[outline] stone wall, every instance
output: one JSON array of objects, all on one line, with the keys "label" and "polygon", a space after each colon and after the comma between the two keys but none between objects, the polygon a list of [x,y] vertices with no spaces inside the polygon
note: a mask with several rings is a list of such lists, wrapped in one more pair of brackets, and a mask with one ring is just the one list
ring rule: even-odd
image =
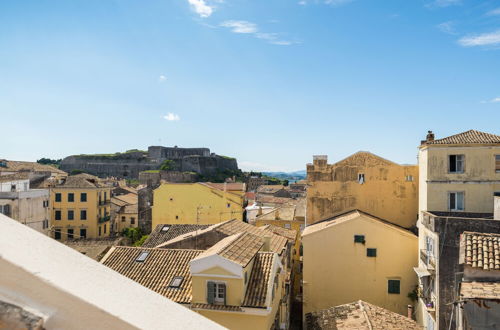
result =
[{"label": "stone wall", "polygon": [[106,177],[111,176],[120,178],[135,179],[139,178],[139,173],[144,171],[153,170],[158,170],[164,160],[168,159],[173,161],[173,170],[184,172],[194,172],[205,175],[215,173],[219,170],[238,170],[236,159],[217,155],[210,152],[209,148],[170,148],[158,146],[152,146],[148,148],[148,152],[129,152],[104,155],[75,155],[67,157],[62,160],[60,169],[69,173],[75,170],[80,170],[101,177]]},{"label": "stone wall", "polygon": [[151,185],[155,185],[160,184],[161,180],[174,183],[188,183],[197,182],[198,174],[194,173],[187,172],[173,171],[156,171],[152,172],[141,172],[139,175],[139,180],[141,184]]}]

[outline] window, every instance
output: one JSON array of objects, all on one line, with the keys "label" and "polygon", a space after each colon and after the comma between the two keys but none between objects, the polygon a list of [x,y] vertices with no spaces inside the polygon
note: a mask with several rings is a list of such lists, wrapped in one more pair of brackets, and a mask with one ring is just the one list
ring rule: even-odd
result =
[{"label": "window", "polygon": [[99,225],[98,232],[98,236],[101,236],[101,228]]},{"label": "window", "polygon": [[377,249],[375,248],[367,248],[367,257],[376,257],[377,255]]},{"label": "window", "polygon": [[365,175],[361,173],[359,173],[358,176],[358,182],[359,184],[363,184],[365,181]]},{"label": "window", "polygon": [[207,302],[210,304],[225,304],[226,292],[226,287],[225,283],[222,283],[209,281],[207,284]]},{"label": "window", "polygon": [[11,192],[15,192],[16,190],[16,185],[14,184],[12,185],[11,186]]},{"label": "window", "polygon": [[61,229],[55,229],[54,233],[54,237],[56,240],[60,240],[61,238]]},{"label": "window", "polygon": [[87,211],[85,210],[80,210],[80,220],[87,220]]},{"label": "window", "polygon": [[180,216],[176,215],[176,219],[179,219],[179,217]]},{"label": "window", "polygon": [[170,228],[170,226],[166,225],[164,225],[161,230],[163,232],[167,232]]},{"label": "window", "polygon": [[500,155],[495,155],[495,172],[498,172],[496,173],[500,172]]},{"label": "window", "polygon": [[74,202],[74,193],[68,193],[68,202]]},{"label": "window", "polygon": [[500,197],[500,192],[495,192],[493,193],[494,197]]},{"label": "window", "polygon": [[405,180],[410,182],[413,181],[413,176],[411,175],[407,175],[405,178]]},{"label": "window", "polygon": [[7,216],[10,216],[10,205],[0,205],[0,213],[1,213]]},{"label": "window", "polygon": [[130,223],[133,224],[135,224],[135,217],[131,217],[130,219]]},{"label": "window", "polygon": [[81,193],[80,196],[80,201],[83,202],[87,202],[87,193]]},{"label": "window", "polygon": [[107,192],[104,192],[104,202],[106,202],[107,198]]},{"label": "window", "polygon": [[74,237],[74,229],[68,229],[67,232],[67,238],[69,239],[73,239]]},{"label": "window", "polygon": [[80,229],[80,238],[86,238],[86,229]]},{"label": "window", "polygon": [[365,236],[363,235],[354,235],[354,242],[356,243],[360,243],[365,244]]},{"label": "window", "polygon": [[56,193],[55,196],[55,202],[61,202],[62,198],[61,197],[61,193]]},{"label": "window", "polygon": [[284,228],[289,229],[291,229],[291,224],[284,224]]},{"label": "window", "polygon": [[149,252],[147,251],[142,251],[136,259],[135,261],[138,262],[144,262],[148,256],[149,254]]},{"label": "window", "polygon": [[169,285],[170,288],[180,288],[181,285],[183,281],[183,277],[181,276],[175,276],[171,281]]},{"label": "window", "polygon": [[61,210],[55,210],[55,220],[61,220]]},{"label": "window", "polygon": [[464,192],[450,192],[449,195],[449,210],[452,211],[463,211],[464,209]]},{"label": "window", "polygon": [[105,235],[107,230],[107,226],[105,223],[104,225],[104,233]]},{"label": "window", "polygon": [[227,208],[230,208],[231,204],[229,203],[227,203]]},{"label": "window", "polygon": [[74,220],[74,211],[72,210],[68,210],[67,217],[68,220]]},{"label": "window", "polygon": [[465,156],[463,155],[449,155],[449,173],[463,173],[464,171],[464,162]]},{"label": "window", "polygon": [[391,294],[400,294],[400,280],[388,280],[388,293]]},{"label": "window", "polygon": [[126,217],[124,216],[122,216],[121,219],[122,222],[125,222],[126,221]]}]

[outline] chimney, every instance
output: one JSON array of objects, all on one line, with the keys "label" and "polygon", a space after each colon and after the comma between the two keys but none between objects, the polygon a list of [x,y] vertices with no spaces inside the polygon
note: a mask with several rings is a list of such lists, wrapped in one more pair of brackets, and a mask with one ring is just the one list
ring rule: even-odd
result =
[{"label": "chimney", "polygon": [[263,239],[264,244],[262,248],[262,251],[265,252],[270,252],[270,245],[271,237],[269,236],[264,236]]},{"label": "chimney", "polygon": [[257,215],[259,216],[263,214],[262,207],[263,206],[259,206],[258,213]]},{"label": "chimney", "polygon": [[408,305],[407,310],[407,317],[411,319],[412,319],[413,313],[413,307],[412,305]]},{"label": "chimney", "polygon": [[429,142],[434,141],[434,133],[430,130],[429,130],[427,135],[426,137],[426,141]]}]

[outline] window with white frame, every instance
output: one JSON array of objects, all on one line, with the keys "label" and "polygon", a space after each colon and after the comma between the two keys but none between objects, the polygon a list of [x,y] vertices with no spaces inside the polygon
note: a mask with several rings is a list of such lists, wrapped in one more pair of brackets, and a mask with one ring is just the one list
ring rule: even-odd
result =
[{"label": "window with white frame", "polygon": [[449,192],[448,194],[449,206],[449,210],[452,211],[463,211],[464,209],[464,192]]},{"label": "window with white frame", "polygon": [[226,284],[222,282],[217,282],[209,281],[207,284],[207,302],[210,304],[225,304],[226,302]]},{"label": "window with white frame", "polygon": [[449,155],[449,173],[462,173],[464,172],[464,168],[465,156],[463,155]]}]

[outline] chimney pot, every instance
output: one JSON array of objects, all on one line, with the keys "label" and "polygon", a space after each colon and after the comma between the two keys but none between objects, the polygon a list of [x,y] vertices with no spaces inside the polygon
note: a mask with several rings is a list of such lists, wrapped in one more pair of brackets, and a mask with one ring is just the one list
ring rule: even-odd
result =
[{"label": "chimney pot", "polygon": [[427,136],[426,135],[426,140],[427,142],[434,141],[434,137],[435,137],[433,132],[430,130],[429,129]]}]

